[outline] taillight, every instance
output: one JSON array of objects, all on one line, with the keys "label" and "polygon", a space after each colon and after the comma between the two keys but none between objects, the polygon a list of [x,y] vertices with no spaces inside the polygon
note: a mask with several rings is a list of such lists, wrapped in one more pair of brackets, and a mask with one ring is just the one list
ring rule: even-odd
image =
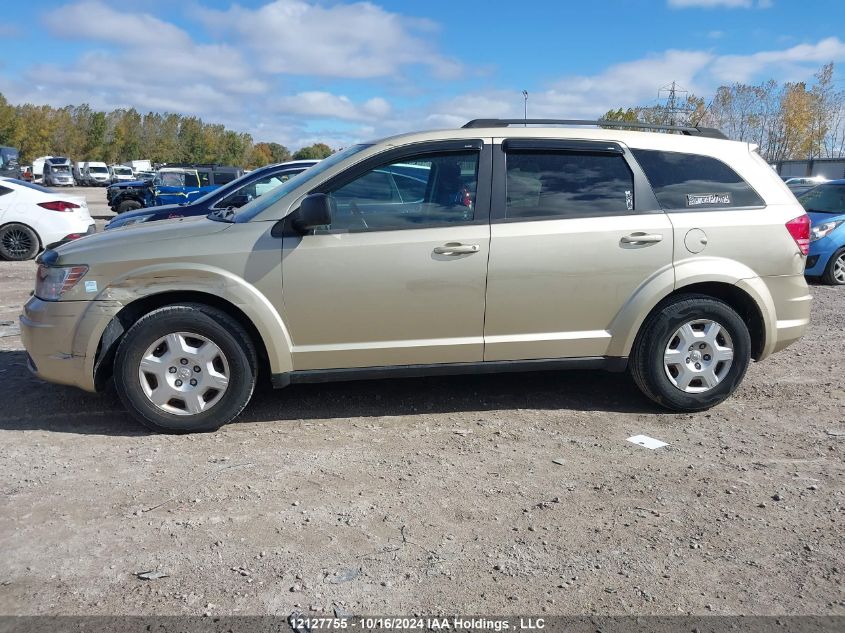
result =
[{"label": "taillight", "polygon": [[50,210],[62,212],[68,212],[74,209],[80,208],[80,205],[70,202],[62,201],[51,201],[49,202],[38,203],[38,206]]},{"label": "taillight", "polygon": [[809,250],[811,223],[809,216],[805,214],[788,221],[785,225],[788,231],[798,246],[803,255],[807,255]]}]

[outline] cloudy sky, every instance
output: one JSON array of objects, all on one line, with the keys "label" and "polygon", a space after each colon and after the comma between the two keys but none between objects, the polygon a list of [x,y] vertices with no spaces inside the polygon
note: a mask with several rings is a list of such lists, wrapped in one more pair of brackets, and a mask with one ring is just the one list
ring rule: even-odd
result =
[{"label": "cloudy sky", "polygon": [[838,85],[845,88],[845,3],[840,0],[604,0],[600,2],[443,0],[358,2],[295,0],[147,0],[127,3],[92,0],[49,0],[5,5],[0,31],[7,53],[0,58],[0,90],[10,102],[59,105],[87,103],[100,110],[121,107],[192,114],[251,134],[258,140],[281,142],[293,148],[321,140],[340,147],[353,141],[414,129],[461,125],[470,118],[522,116],[522,89],[529,91],[529,117],[596,118],[611,107],[653,103],[661,86],[674,81],[688,90],[707,97],[720,83],[769,79],[807,81],[824,62],[839,62]]}]

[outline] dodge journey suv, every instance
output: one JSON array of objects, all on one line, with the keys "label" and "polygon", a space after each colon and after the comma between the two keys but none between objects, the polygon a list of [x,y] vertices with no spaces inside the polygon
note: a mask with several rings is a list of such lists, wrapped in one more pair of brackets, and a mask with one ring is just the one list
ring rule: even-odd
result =
[{"label": "dodge journey suv", "polygon": [[461,129],[408,134],[347,148],[238,209],[120,229],[89,236],[41,254],[34,293],[20,317],[30,368],[44,379],[96,392],[112,380],[125,407],[142,423],[165,432],[210,431],[235,418],[246,405],[262,372],[279,388],[291,383],[385,377],[570,368],[628,370],[646,397],[674,411],[698,411],[719,404],[737,388],[751,359],[761,360],[801,338],[808,324],[810,298],[803,274],[811,224],[789,189],[749,144],[726,140],[719,131],[705,128],[616,129],[606,122],[474,120]]}]

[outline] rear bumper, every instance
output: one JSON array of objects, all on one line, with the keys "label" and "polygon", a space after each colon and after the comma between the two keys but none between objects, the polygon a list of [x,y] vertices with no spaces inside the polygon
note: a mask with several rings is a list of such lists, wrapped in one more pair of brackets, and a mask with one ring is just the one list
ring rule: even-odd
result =
[{"label": "rear bumper", "polygon": [[810,320],[810,308],[812,299],[805,279],[803,275],[794,275],[762,277],[742,280],[736,285],[754,297],[761,309],[766,330],[766,338],[760,360],[787,347],[799,339],[806,333]]}]

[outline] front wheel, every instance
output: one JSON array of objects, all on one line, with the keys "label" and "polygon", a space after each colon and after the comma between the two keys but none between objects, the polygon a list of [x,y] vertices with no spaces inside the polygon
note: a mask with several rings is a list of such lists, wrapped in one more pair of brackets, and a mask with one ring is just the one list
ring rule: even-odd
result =
[{"label": "front wheel", "polygon": [[138,202],[134,200],[125,200],[120,203],[117,207],[117,213],[124,213],[142,208],[142,205]]},{"label": "front wheel", "polygon": [[234,419],[248,403],[256,382],[256,354],[248,335],[238,322],[222,311],[198,303],[162,307],[140,318],[127,332],[119,345],[115,359],[114,379],[117,392],[127,409],[142,423],[153,430],[169,433],[205,432],[214,430]]},{"label": "front wheel", "polygon": [[841,248],[832,255],[827,265],[822,278],[825,283],[832,285],[845,285],[845,248]]},{"label": "front wheel", "polygon": [[679,411],[701,411],[719,404],[733,393],[744,376],[751,357],[751,341],[748,329],[741,317],[728,305],[720,300],[702,295],[688,295],[679,297],[663,306],[648,318],[635,341],[630,366],[633,379],[645,395],[662,406]]}]

